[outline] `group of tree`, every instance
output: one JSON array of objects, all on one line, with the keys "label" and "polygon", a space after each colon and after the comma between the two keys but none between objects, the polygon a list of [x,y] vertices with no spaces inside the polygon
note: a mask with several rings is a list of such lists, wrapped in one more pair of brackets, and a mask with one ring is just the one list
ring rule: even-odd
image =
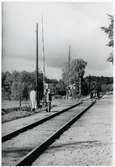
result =
[{"label": "group of tree", "polygon": [[[36,85],[35,72],[31,72],[31,73],[25,71],[21,72],[13,71],[15,72],[9,73],[11,72],[6,72],[2,73],[2,99],[5,100],[21,100],[28,100],[29,98],[29,93],[31,89],[35,88]],[[82,61],[75,60],[75,64],[73,59],[72,63],[70,75],[70,83],[72,84],[76,83],[76,87],[75,94],[78,95],[79,93],[79,88],[81,89],[81,95],[88,95],[90,92],[91,84],[93,83],[100,84],[103,91],[112,91],[113,89],[113,77],[95,76],[90,76],[84,77],[85,68],[86,62]],[[65,70],[63,73],[63,77],[62,79],[58,81],[54,79],[50,79],[46,78],[46,81],[50,86],[51,91],[53,95],[58,95],[65,96],[67,92],[68,82],[68,77],[67,79],[68,72],[67,74]],[[39,96],[41,100],[43,96],[43,77],[42,73],[39,73]],[[83,66],[76,67],[78,63],[80,63],[83,62]],[[80,76],[81,86],[82,87],[79,87],[79,78]],[[83,70],[81,73],[80,71],[82,68]]]},{"label": "group of tree", "polygon": [[[29,94],[30,90],[35,89],[36,87],[36,77],[35,72],[28,72],[24,71],[22,72],[14,71],[12,72],[3,72],[2,75],[2,98],[8,100],[19,100],[21,98],[23,100],[28,100],[29,98]],[[39,94],[39,98],[42,99],[43,95],[43,74],[41,73],[39,73],[38,82],[39,83],[38,88]],[[58,82],[57,80],[53,79],[51,79],[45,78],[46,82],[52,84],[52,87],[56,87],[55,86]]]},{"label": "group of tree", "polygon": [[69,63],[69,70],[68,67],[68,63],[65,63],[64,67],[63,68],[62,78],[64,83],[65,83],[66,87],[70,87],[68,86],[74,84],[75,86],[74,94],[78,94],[78,92],[80,96],[81,96],[83,88],[84,81],[83,77],[84,79],[85,70],[87,63],[87,62],[82,59],[74,59],[70,62]]},{"label": "group of tree", "polygon": [[[108,14],[108,15],[110,22],[108,26],[109,27],[101,27],[101,28],[108,36],[109,42],[107,44],[108,47],[112,47],[113,49],[114,45],[114,17],[113,16]],[[113,56],[113,50],[112,48],[112,52],[111,52],[109,57],[107,59],[108,61],[113,63],[113,59],[114,61]]]},{"label": "group of tree", "polygon": [[73,96],[89,95],[88,94],[90,93],[92,85],[96,84],[95,85],[100,87],[102,91],[112,91],[113,89],[113,77],[96,76],[90,76],[84,77],[86,65],[87,65],[87,62],[82,59],[73,59],[71,63],[70,61],[70,66],[68,71],[68,63],[65,63],[64,68],[63,66],[62,80],[66,88],[66,91],[69,85],[74,85],[74,90]]},{"label": "group of tree", "polygon": [[99,76],[89,76],[91,75],[88,76],[84,78],[85,80],[85,82],[88,88],[88,92],[89,94],[92,86],[92,84],[94,84],[100,87],[102,92],[113,91],[113,77],[109,77]]}]

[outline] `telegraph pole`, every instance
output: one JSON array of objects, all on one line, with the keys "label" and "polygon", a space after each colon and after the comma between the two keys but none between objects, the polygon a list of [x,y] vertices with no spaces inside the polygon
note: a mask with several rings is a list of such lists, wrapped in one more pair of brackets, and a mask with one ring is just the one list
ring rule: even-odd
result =
[{"label": "telegraph pole", "polygon": [[43,21],[43,15],[42,17],[42,47],[43,61],[43,95],[44,99],[43,97],[44,101],[45,103],[45,57],[44,44],[44,34]]},{"label": "telegraph pole", "polygon": [[39,98],[38,85],[38,22],[36,25],[36,95],[37,105],[37,109],[39,105]]},{"label": "telegraph pole", "polygon": [[69,45],[69,49],[68,60],[68,64],[67,62],[68,68],[67,67],[68,72],[67,75],[68,79],[68,83],[67,86],[68,84],[67,89],[67,100],[69,96],[69,91],[70,79],[70,47]]},{"label": "telegraph pole", "polygon": [[70,84],[70,66],[71,56],[70,58],[71,47],[69,45],[69,49],[68,62],[68,87]]}]

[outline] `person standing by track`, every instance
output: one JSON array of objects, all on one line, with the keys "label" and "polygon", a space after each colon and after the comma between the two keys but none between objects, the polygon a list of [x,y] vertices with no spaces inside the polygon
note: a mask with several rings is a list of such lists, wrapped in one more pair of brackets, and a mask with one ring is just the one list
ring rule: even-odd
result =
[{"label": "person standing by track", "polygon": [[30,92],[30,97],[31,107],[31,111],[35,111],[37,107],[36,97],[36,93],[35,89],[32,89]]},{"label": "person standing by track", "polygon": [[102,97],[100,96],[101,90],[101,86],[98,82],[97,84],[97,98],[98,98]]},{"label": "person standing by track", "polygon": [[48,89],[46,95],[46,111],[49,112],[51,111],[51,104],[52,98],[51,94],[50,89]]}]

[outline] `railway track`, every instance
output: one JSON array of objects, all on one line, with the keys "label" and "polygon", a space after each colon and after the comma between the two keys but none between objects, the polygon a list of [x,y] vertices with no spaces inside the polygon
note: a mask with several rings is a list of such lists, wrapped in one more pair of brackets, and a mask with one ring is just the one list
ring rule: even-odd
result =
[{"label": "railway track", "polygon": [[12,138],[9,139],[11,140],[4,141],[2,145],[2,155],[3,165],[14,166],[27,166],[32,165],[33,162],[46,150],[48,146],[54,142],[62,133],[66,130],[78,119],[91,107],[95,104],[95,101],[92,102],[90,101],[82,103],[79,107],[74,106],[74,108],[70,108],[67,110],[62,112],[48,121],[47,121],[43,124],[39,124],[39,126],[36,125],[35,127],[31,128],[29,128],[29,130],[16,136]]},{"label": "railway track", "polygon": [[35,122],[25,126],[19,129],[9,133],[9,134],[4,135],[2,138],[2,142],[4,142],[20,134],[21,133],[22,133],[39,125],[46,122],[47,121],[67,111],[68,111],[68,110],[73,108],[81,104],[83,102],[80,102],[74,105],[64,109],[58,112],[44,118],[40,120],[36,121]]}]

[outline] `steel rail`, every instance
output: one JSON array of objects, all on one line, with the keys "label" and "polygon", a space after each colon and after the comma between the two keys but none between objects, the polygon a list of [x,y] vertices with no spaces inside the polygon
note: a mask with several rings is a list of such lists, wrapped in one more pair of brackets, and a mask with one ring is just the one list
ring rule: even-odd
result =
[{"label": "steel rail", "polygon": [[94,101],[87,107],[81,112],[78,114],[73,118],[66,123],[52,135],[43,143],[41,145],[37,146],[30,152],[21,159],[16,165],[17,166],[31,166],[34,161],[48,148],[48,146],[52,144],[56,139],[60,137],[61,133],[62,135],[65,130],[66,130],[77,120],[90,108],[96,103],[96,100]]},{"label": "steel rail", "polygon": [[59,115],[60,115],[60,114],[65,112],[83,103],[81,102],[80,102],[76,104],[62,110],[47,117],[33,123],[25,126],[24,127],[14,131],[2,137],[2,142],[4,142],[11,139],[11,138],[15,137],[21,133],[22,133],[39,125]]}]

